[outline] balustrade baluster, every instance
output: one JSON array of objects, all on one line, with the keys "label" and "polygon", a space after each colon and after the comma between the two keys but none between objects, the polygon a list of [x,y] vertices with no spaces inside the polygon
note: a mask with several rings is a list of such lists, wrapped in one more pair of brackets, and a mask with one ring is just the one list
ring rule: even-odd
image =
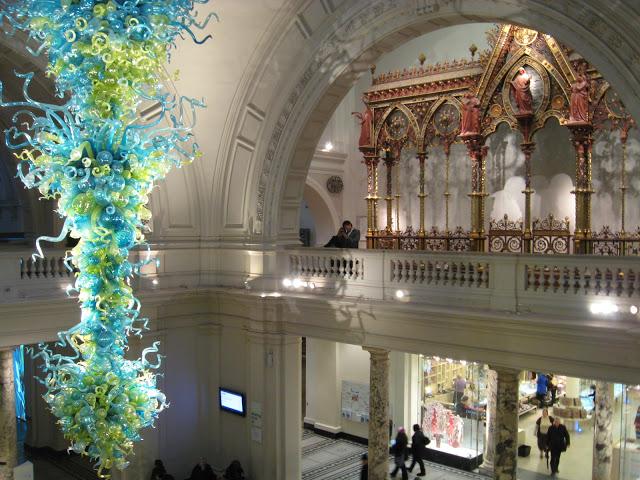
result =
[{"label": "balustrade baluster", "polygon": [[543,286],[545,290],[547,290],[551,284],[550,283],[549,278],[550,280],[550,269],[546,264],[543,268]]},{"label": "balustrade baluster", "polygon": [[42,267],[42,260],[39,256],[35,261],[34,270],[36,277],[40,278]]},{"label": "balustrade baluster", "polygon": [[613,288],[613,275],[612,271],[608,268],[604,272],[605,287],[604,287],[607,294],[608,295],[609,295]]},{"label": "balustrade baluster", "polygon": [[26,272],[25,271],[25,263],[24,258],[21,257],[19,261],[20,273],[20,277],[21,279],[24,278]]},{"label": "balustrade baluster", "polygon": [[627,281],[628,295],[632,295],[635,289],[636,276],[635,272],[631,269],[630,268],[627,274]]}]

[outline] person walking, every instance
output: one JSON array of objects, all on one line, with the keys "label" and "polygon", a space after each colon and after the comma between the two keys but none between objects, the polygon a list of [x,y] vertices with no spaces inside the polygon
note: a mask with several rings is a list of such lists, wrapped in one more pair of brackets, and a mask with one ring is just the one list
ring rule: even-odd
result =
[{"label": "person walking", "polygon": [[360,480],[368,480],[368,455],[367,453],[363,453],[361,457],[361,465]]},{"label": "person walking", "polygon": [[545,401],[547,393],[548,387],[548,378],[545,374],[538,372],[537,376],[536,399],[538,400],[538,406],[542,409],[545,405]]},{"label": "person walking", "polygon": [[403,427],[399,427],[393,447],[394,461],[395,467],[391,474],[391,477],[395,477],[400,469],[402,472],[402,480],[408,480],[408,472],[405,464],[406,456],[406,452],[408,444],[408,437]]},{"label": "person walking", "polygon": [[548,409],[544,407],[541,417],[536,421],[535,432],[537,439],[537,443],[540,453],[540,458],[543,458],[543,453],[548,459],[549,457],[548,430],[553,423],[554,417],[549,416]]},{"label": "person walking", "polygon": [[565,426],[561,424],[559,418],[555,416],[553,423],[549,428],[547,433],[548,439],[548,443],[551,456],[551,475],[556,476],[559,472],[559,465],[561,453],[567,450],[570,444],[570,436]]},{"label": "person walking", "polygon": [[558,382],[557,377],[553,374],[549,374],[548,377],[548,388],[551,394],[551,407],[555,404],[557,396],[558,386]]},{"label": "person walking", "polygon": [[420,471],[416,476],[425,476],[426,474],[425,468],[423,460],[426,455],[426,445],[430,444],[430,439],[425,436],[418,424],[414,424],[413,427],[412,443],[411,447],[412,457],[412,462],[408,470],[411,473],[416,463],[420,466]]}]

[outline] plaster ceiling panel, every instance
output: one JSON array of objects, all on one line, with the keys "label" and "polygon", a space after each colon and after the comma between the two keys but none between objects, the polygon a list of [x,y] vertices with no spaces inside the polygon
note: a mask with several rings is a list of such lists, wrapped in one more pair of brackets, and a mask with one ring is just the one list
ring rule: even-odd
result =
[{"label": "plaster ceiling panel", "polygon": [[189,195],[193,190],[189,184],[186,177],[186,171],[183,169],[174,169],[167,175],[164,187],[168,193],[170,200],[167,205],[168,209],[169,229],[182,228],[193,228],[193,223],[192,214],[190,206]]},{"label": "plaster ceiling panel", "polygon": [[240,135],[244,139],[254,145],[255,145],[262,123],[262,119],[258,117],[256,113],[248,109],[247,110],[244,117]]},{"label": "plaster ceiling panel", "polygon": [[231,171],[227,185],[225,227],[242,227],[245,213],[245,197],[252,155],[252,151],[246,146],[238,143],[235,150]]},{"label": "plaster ceiling panel", "polygon": [[311,34],[313,34],[321,24],[326,17],[325,8],[320,0],[315,0],[308,5],[306,9],[301,12],[298,16],[299,20],[304,23],[309,29]]},{"label": "plaster ceiling panel", "polygon": [[306,175],[303,173],[298,173],[290,175],[287,182],[284,187],[283,198],[284,201],[297,201],[302,195],[305,183],[305,179]]},{"label": "plaster ceiling panel", "polygon": [[298,229],[299,215],[298,206],[292,206],[284,206],[280,209],[280,213],[281,227],[284,232],[295,231]]}]

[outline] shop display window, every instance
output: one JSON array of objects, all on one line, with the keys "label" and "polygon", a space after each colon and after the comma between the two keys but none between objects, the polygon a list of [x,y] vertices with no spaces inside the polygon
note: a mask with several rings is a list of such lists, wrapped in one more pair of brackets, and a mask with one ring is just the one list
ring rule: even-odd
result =
[{"label": "shop display window", "polygon": [[420,387],[421,423],[424,432],[431,440],[428,450],[428,459],[433,461],[468,470],[474,469],[481,463],[484,444],[486,408],[487,403],[486,388],[486,371],[484,366],[469,362],[436,357],[420,356],[421,383]]},{"label": "shop display window", "polygon": [[611,480],[640,480],[640,385],[626,386],[617,384],[614,391],[616,395],[614,423],[613,448],[613,459]]}]

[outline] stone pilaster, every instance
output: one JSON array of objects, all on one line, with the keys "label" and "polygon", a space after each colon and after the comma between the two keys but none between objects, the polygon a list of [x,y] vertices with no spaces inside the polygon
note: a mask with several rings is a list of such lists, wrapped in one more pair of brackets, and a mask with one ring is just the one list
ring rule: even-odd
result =
[{"label": "stone pilaster", "polygon": [[488,476],[492,476],[494,471],[495,443],[496,419],[497,397],[497,374],[495,370],[487,369],[486,374],[486,382],[487,386],[486,395],[487,397],[486,424],[483,455],[483,462],[479,469],[481,473]]},{"label": "stone pilaster", "polygon": [[368,450],[369,480],[386,480],[388,472],[389,444],[389,351],[384,349],[364,347],[370,354],[370,384]]},{"label": "stone pilaster", "polygon": [[609,480],[612,468],[612,451],[613,439],[612,434],[614,391],[614,385],[610,383],[597,381],[596,386],[595,429],[593,455],[593,459],[592,480]]},{"label": "stone pilaster", "polygon": [[497,375],[497,387],[496,410],[494,441],[495,442],[494,475],[494,480],[516,480],[517,472],[517,452],[518,414],[518,389],[519,371],[514,369],[495,367]]},{"label": "stone pilaster", "polygon": [[15,407],[15,392],[13,362],[13,349],[0,350],[0,480],[13,480],[13,469],[17,464],[17,437]]}]

